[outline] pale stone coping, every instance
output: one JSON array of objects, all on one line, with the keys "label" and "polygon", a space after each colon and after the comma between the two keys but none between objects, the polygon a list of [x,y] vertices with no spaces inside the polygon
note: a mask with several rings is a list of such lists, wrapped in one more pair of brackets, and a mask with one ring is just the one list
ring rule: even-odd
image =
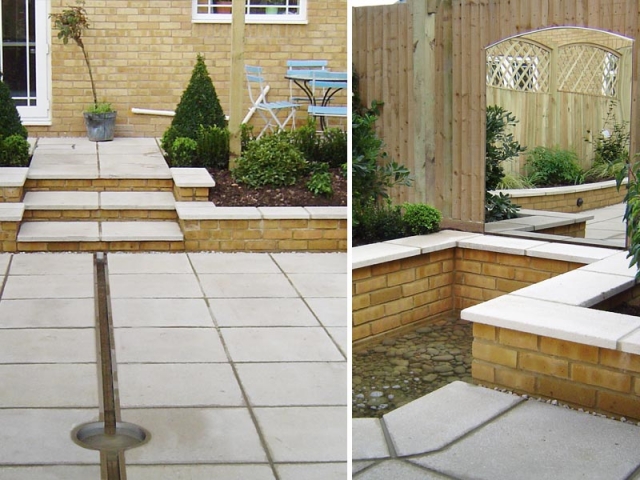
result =
[{"label": "pale stone coping", "polygon": [[25,208],[24,203],[0,203],[0,221],[7,222],[18,222],[22,221],[23,216]]},{"label": "pale stone coping", "polygon": [[22,187],[26,181],[29,168],[27,167],[0,167],[0,187]]},{"label": "pale stone coping", "polygon": [[175,210],[175,200],[172,192],[100,192],[100,208],[106,210],[120,210],[124,209],[147,210]]},{"label": "pale stone coping", "polygon": [[347,207],[217,207],[211,202],[194,202],[175,202],[175,207],[179,219],[184,220],[263,220],[286,219],[344,219],[347,215]]},{"label": "pale stone coping", "polygon": [[[352,248],[352,270],[380,264],[393,261],[420,255],[422,250],[416,247],[406,246],[391,243],[384,242],[365,245]],[[440,250],[445,248],[437,248]]]},{"label": "pale stone coping", "polygon": [[533,232],[563,226],[586,222],[593,219],[593,215],[581,213],[572,213],[541,211],[526,209],[521,209],[517,218],[504,220],[485,224],[485,229],[486,233],[493,232],[520,231]]},{"label": "pale stone coping", "polygon": [[216,186],[214,180],[205,168],[175,168],[170,168],[171,175],[176,186],[182,188],[202,188],[206,187],[208,188]]},{"label": "pale stone coping", "polygon": [[518,255],[526,255],[527,250],[536,247],[543,245],[547,242],[540,242],[542,241],[515,238],[501,237],[487,235],[483,236],[478,236],[465,240],[458,241],[458,246],[462,248],[488,251]]},{"label": "pale stone coping", "polygon": [[99,192],[53,191],[39,191],[31,192],[25,194],[23,202],[26,210],[95,210],[99,209]]},{"label": "pale stone coping", "polygon": [[[559,195],[588,191],[592,191],[614,187],[616,187],[616,180],[610,180],[608,181],[591,183],[579,185],[556,187],[521,189],[512,189],[491,191],[490,193],[497,194],[506,194],[513,198]],[[627,183],[626,177],[623,181],[622,186]]]},{"label": "pale stone coping", "polygon": [[619,251],[608,248],[598,247],[594,247],[583,245],[577,245],[557,243],[547,243],[527,250],[526,255],[539,258],[552,259],[571,262],[588,264],[606,258]]}]

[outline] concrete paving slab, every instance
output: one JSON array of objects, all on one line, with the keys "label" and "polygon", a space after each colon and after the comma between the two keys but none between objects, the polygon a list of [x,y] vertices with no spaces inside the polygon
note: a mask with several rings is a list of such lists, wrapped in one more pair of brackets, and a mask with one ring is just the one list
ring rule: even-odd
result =
[{"label": "concrete paving slab", "polygon": [[127,164],[105,163],[101,157],[100,163],[99,178],[105,178],[148,179],[171,179],[171,175],[167,166],[163,166],[152,164],[141,164],[131,163]]},{"label": "concrete paving slab", "polygon": [[107,142],[103,142],[97,143],[99,151],[114,149],[122,145],[134,147],[154,147],[156,151],[160,151],[158,144],[155,137],[116,137],[113,141]]},{"label": "concrete paving slab", "polygon": [[0,467],[0,480],[75,480],[100,479],[100,465],[86,466],[60,465],[46,465],[48,466],[22,467],[12,467],[4,466]]},{"label": "concrete paving slab", "polygon": [[99,198],[97,192],[75,192],[71,191],[51,192],[30,191],[25,194],[23,201],[26,210],[97,210],[99,207]]},{"label": "concrete paving slab", "polygon": [[185,364],[164,363],[160,364],[118,364],[118,380],[120,391],[120,404],[122,408],[157,407],[199,407],[222,406],[240,406],[244,404],[243,398],[232,369],[229,364]]},{"label": "concrete paving slab", "polygon": [[170,328],[115,328],[114,335],[117,360],[119,364],[128,363],[191,363],[224,362],[228,360],[218,334],[213,328],[189,328],[174,327]]},{"label": "concrete paving slab", "polygon": [[29,222],[21,224],[17,237],[18,242],[96,242],[100,239],[98,222]]},{"label": "concrete paving slab", "polygon": [[191,298],[202,297],[202,292],[194,274],[110,274],[109,279],[112,298]]},{"label": "concrete paving slab", "polygon": [[283,274],[203,274],[198,277],[207,298],[274,298],[297,297],[297,293]]},{"label": "concrete paving slab", "polygon": [[346,362],[333,363],[328,362],[320,363],[263,363],[241,364],[236,365],[240,381],[248,395],[249,401],[253,406],[262,406],[343,405],[347,404],[346,384],[347,376]]},{"label": "concrete paving slab", "polygon": [[275,407],[271,408],[255,408],[254,413],[275,462],[308,462],[347,461],[347,431],[344,427],[347,419],[347,410],[343,407]]},{"label": "concrete paving slab", "polygon": [[135,221],[129,222],[111,221],[101,223],[101,240],[109,242],[118,241],[182,241],[184,237],[179,225],[175,222],[169,221]]},{"label": "concrete paving slab", "polygon": [[[250,326],[257,327],[286,326],[318,326],[318,321],[302,300],[298,298],[247,298],[237,299],[218,298],[209,300],[211,312],[218,326],[225,327],[246,327]],[[343,324],[347,323],[346,319],[343,311]]]},{"label": "concrete paving slab", "polygon": [[26,299],[49,298],[93,298],[94,294],[94,279],[93,275],[72,274],[70,275],[62,274],[64,275],[27,275],[23,276],[9,275],[2,295],[3,299]]},{"label": "concrete paving slab", "polygon": [[55,179],[59,180],[78,179],[92,179],[99,178],[98,166],[94,164],[82,165],[75,165],[69,164],[65,165],[49,164],[34,165],[32,162],[27,175],[27,179]]},{"label": "concrete paving slab", "polygon": [[382,427],[380,419],[374,418],[352,418],[352,460],[359,460],[388,458],[390,455]]},{"label": "concrete paving slab", "polygon": [[170,171],[175,184],[179,187],[191,188],[204,187],[215,187],[215,182],[214,180],[205,168],[171,168]]},{"label": "concrete paving slab", "polygon": [[63,275],[78,274],[93,275],[93,255],[88,253],[22,253],[20,254],[14,254],[11,264],[10,275]]},{"label": "concrete paving slab", "polygon": [[352,460],[352,477],[355,477],[355,474],[367,468],[376,463],[375,461],[360,461]]},{"label": "concrete paving slab", "polygon": [[342,327],[348,324],[347,305],[347,298],[307,298],[305,301],[319,320],[324,326],[333,326]]},{"label": "concrete paving slab", "polygon": [[350,209],[347,207],[334,206],[332,207],[308,206],[303,208],[308,212],[309,212],[311,219],[347,219]]},{"label": "concrete paving slab", "polygon": [[331,273],[346,273],[348,268],[347,259],[347,255],[344,253],[275,253],[270,255],[285,273],[306,273],[310,274]]},{"label": "concrete paving slab", "polygon": [[123,210],[127,209],[138,210],[175,210],[175,200],[172,192],[101,192],[99,200],[101,209],[106,210]]},{"label": "concrete paving slab", "polygon": [[401,245],[386,243],[376,243],[362,246],[352,249],[352,269],[361,268],[377,264],[416,256],[421,254],[421,248],[412,246]]},{"label": "concrete paving slab", "polygon": [[280,480],[297,480],[301,479],[310,480],[323,480],[334,479],[338,480],[348,478],[347,464],[343,462],[341,463],[324,463],[302,464],[278,464],[276,467]]},{"label": "concrete paving slab", "polygon": [[640,439],[637,426],[600,418],[534,401],[527,401],[451,446],[446,450],[412,460],[421,465],[441,471],[456,478],[465,478],[473,471],[473,478],[495,480],[519,478],[524,479],[616,479],[627,478],[639,465],[638,452],[640,448]]},{"label": "concrete paving slab", "polygon": [[99,407],[98,392],[97,365],[91,364],[47,364],[13,365],[0,365],[0,378],[2,378],[2,389],[0,389],[0,408],[72,408]]},{"label": "concrete paving slab", "polygon": [[2,253],[1,255],[0,253],[0,275],[6,275],[7,271],[8,271],[9,263],[14,255],[6,253]]},{"label": "concrete paving slab", "polygon": [[200,464],[223,463],[266,463],[267,458],[247,408],[156,408],[152,409],[122,409],[122,420],[141,425],[151,432],[151,441],[137,448],[126,451],[125,455],[127,466],[139,464],[145,465],[180,464],[195,463]]},{"label": "concrete paving slab", "polygon": [[310,213],[302,207],[258,207],[258,210],[264,219],[273,219],[277,220],[282,219],[310,219]]},{"label": "concrete paving slab", "polygon": [[336,343],[342,352],[342,353],[346,355],[348,351],[348,334],[347,327],[327,327],[328,332],[332,338]]},{"label": "concrete paving slab", "polygon": [[94,150],[94,154],[88,154],[85,152],[68,149],[59,149],[45,151],[39,150],[34,156],[30,164],[30,171],[42,167],[64,168],[70,166],[97,166],[97,157]]},{"label": "concrete paving slab", "polygon": [[304,297],[346,297],[350,290],[347,280],[347,274],[324,273],[314,274],[288,274],[288,277],[300,294]]},{"label": "concrete paving slab", "polygon": [[222,328],[221,332],[233,362],[294,362],[343,361],[344,359],[340,352],[323,329],[319,327],[272,327],[268,328]]},{"label": "concrete paving slab", "polygon": [[474,233],[462,232],[448,230],[432,233],[434,234],[413,236],[391,240],[384,243],[411,247],[420,248],[422,254],[434,251],[456,247],[459,240],[471,238],[479,235]]},{"label": "concrete paving slab", "polygon": [[197,220],[213,218],[217,207],[211,202],[197,201],[181,202],[175,201],[175,208],[179,219],[184,220]]},{"label": "concrete paving slab", "polygon": [[199,274],[239,273],[243,274],[260,273],[271,273],[276,274],[281,272],[276,264],[269,255],[253,253],[189,253],[188,256],[192,264],[195,271]]},{"label": "concrete paving slab", "polygon": [[0,335],[0,364],[29,363],[33,364],[46,363],[96,363],[96,341],[94,329],[39,329],[17,330],[4,329]]},{"label": "concrete paving slab", "polygon": [[545,245],[547,242],[532,240],[484,235],[461,240],[457,243],[461,248],[465,248],[511,254],[520,255],[524,255],[528,249]]},{"label": "concrete paving slab", "polygon": [[26,167],[0,167],[0,186],[11,187],[22,187],[26,181],[27,175],[29,169]]},{"label": "concrete paving slab", "polygon": [[98,420],[98,409],[0,409],[0,465],[46,465],[57,464],[94,465],[100,463],[99,452],[81,448],[72,441],[71,432],[75,427],[81,424]]},{"label": "concrete paving slab", "polygon": [[510,294],[462,310],[461,319],[470,321],[578,343],[612,349],[616,349],[618,340],[640,327],[640,318],[614,313],[524,297]]},{"label": "concrete paving slab", "polygon": [[450,478],[436,473],[400,460],[393,460],[384,462],[362,471],[353,476],[354,479],[363,480],[384,480],[391,479],[414,480],[444,480]]},{"label": "concrete paving slab", "polygon": [[193,273],[188,256],[184,253],[109,253],[107,256],[109,271],[112,274],[157,274],[172,273],[189,274]]},{"label": "concrete paving slab", "polygon": [[276,480],[270,465],[176,465],[154,466],[134,466],[127,466],[127,480],[205,480],[210,479],[233,480]]},{"label": "concrete paving slab", "polygon": [[518,290],[511,294],[514,295],[578,306],[590,307],[630,288],[635,284],[635,278],[577,269]]},{"label": "concrete paving slab", "polygon": [[[158,298],[148,299],[124,299],[112,298],[112,315],[114,327],[173,327],[177,326],[188,327],[212,327],[214,324],[204,299],[162,299]],[[2,304],[0,301],[0,309]]]},{"label": "concrete paving slab", "polygon": [[[399,456],[413,455],[438,450],[450,444],[464,435],[510,409],[523,400],[519,397],[503,395],[496,391],[456,381],[383,416],[384,421],[395,449]],[[416,424],[416,418],[421,418],[420,424]],[[424,412],[430,412],[426,416]]]},{"label": "concrete paving slab", "polygon": [[80,328],[93,327],[95,323],[95,302],[93,298],[84,299],[40,299],[0,300],[0,328]]}]

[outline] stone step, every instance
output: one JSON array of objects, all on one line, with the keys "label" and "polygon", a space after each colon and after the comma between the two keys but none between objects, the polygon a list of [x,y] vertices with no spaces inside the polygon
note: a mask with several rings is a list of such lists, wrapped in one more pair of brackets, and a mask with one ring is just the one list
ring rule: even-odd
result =
[{"label": "stone step", "polygon": [[118,221],[102,222],[88,221],[82,222],[66,221],[56,222],[25,222],[21,224],[17,236],[17,251],[114,251],[147,250],[172,251],[184,249],[184,237],[177,222],[157,221]]},{"label": "stone step", "polygon": [[138,219],[173,220],[177,218],[174,196],[169,192],[102,192],[45,191],[41,192],[26,192],[23,202],[25,207],[24,220],[108,220]]}]

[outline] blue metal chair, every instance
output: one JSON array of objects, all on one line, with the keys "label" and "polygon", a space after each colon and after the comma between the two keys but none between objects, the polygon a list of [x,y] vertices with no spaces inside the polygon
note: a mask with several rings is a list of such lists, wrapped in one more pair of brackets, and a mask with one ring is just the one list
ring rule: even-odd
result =
[{"label": "blue metal chair", "polygon": [[[262,68],[253,66],[245,66],[245,71],[247,80],[249,95],[252,105],[252,109],[255,109],[264,121],[265,125],[259,134],[257,138],[261,137],[265,131],[283,130],[290,120],[294,127],[296,109],[300,106],[297,104],[289,101],[267,102],[266,97],[267,90],[262,73]],[[282,111],[288,112],[286,118],[281,121],[278,115]]]},{"label": "blue metal chair", "polygon": [[311,83],[313,92],[317,89],[323,89],[324,93],[320,105],[311,105],[307,108],[309,114],[320,119],[321,128],[324,130],[328,124],[328,118],[334,117],[339,118],[347,118],[348,109],[346,105],[342,106],[335,106],[329,105],[334,95],[341,90],[348,88],[348,76],[347,72],[325,72],[320,75],[318,79],[314,78]]}]

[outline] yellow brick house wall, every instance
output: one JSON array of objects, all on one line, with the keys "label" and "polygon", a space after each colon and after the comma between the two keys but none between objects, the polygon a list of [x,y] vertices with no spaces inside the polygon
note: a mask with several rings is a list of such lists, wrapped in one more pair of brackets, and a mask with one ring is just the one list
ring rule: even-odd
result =
[{"label": "yellow brick house wall", "polygon": [[[85,35],[84,40],[91,59],[99,100],[111,102],[118,113],[116,136],[160,136],[170,123],[171,117],[135,115],[130,112],[132,107],[165,110],[174,110],[188,82],[198,53],[203,54],[224,112],[229,113],[231,24],[192,23],[192,0],[86,0],[86,6],[91,28]],[[247,24],[245,28],[245,63],[264,67],[267,81],[271,85],[270,100],[286,99],[289,94],[289,83],[284,77],[287,59],[327,59],[331,70],[347,71],[347,0],[308,0],[308,25],[267,25]],[[51,28],[52,126],[27,126],[31,136],[85,136],[82,112],[83,107],[92,103],[90,83],[80,49],[74,44],[64,45],[56,37],[57,32]],[[51,12],[58,13],[71,2],[64,0],[51,0]],[[245,92],[245,112],[249,107],[249,99]]]}]

